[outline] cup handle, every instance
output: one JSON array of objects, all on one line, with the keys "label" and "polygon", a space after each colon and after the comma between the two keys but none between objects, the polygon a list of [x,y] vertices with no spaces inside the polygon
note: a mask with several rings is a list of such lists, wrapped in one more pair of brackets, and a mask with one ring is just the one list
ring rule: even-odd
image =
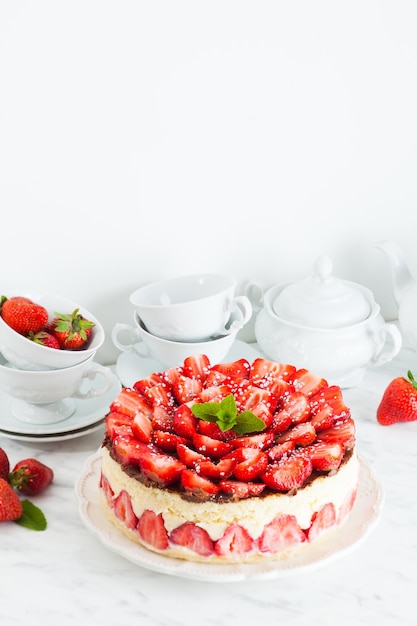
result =
[{"label": "cup handle", "polygon": [[[374,356],[373,361],[374,365],[379,366],[391,361],[399,352],[402,346],[402,336],[397,326],[390,323],[384,323],[380,329],[373,333],[373,338],[376,344],[380,346],[380,348]],[[384,351],[384,349],[388,336],[392,339],[392,348]]]},{"label": "cup handle", "polygon": [[84,374],[83,381],[87,380],[93,383],[96,378],[101,376],[104,380],[104,385],[97,387],[91,386],[85,391],[80,389],[72,396],[81,399],[86,399],[99,396],[107,392],[112,386],[114,381],[112,373],[109,368],[96,364],[92,364]]},{"label": "cup handle", "polygon": [[242,328],[249,320],[252,314],[252,306],[248,296],[237,296],[232,298],[228,304],[227,310],[232,314],[236,314],[235,318],[228,328],[224,327],[218,335],[228,335]]},{"label": "cup handle", "polygon": [[[121,323],[117,323],[114,327],[111,334],[112,340],[115,346],[120,350],[124,352],[134,350],[142,357],[149,357],[149,353],[147,348],[139,334],[139,330],[127,324]],[[130,343],[122,343],[118,338],[119,333],[125,332],[126,330],[130,337]]]},{"label": "cup handle", "polygon": [[[127,351],[131,350],[136,343],[140,340],[138,329],[136,329],[130,325],[122,323],[118,323],[113,327],[111,335],[114,344],[119,350],[123,351]],[[119,334],[126,331],[128,334],[130,339],[130,343],[123,343],[118,339]]]}]

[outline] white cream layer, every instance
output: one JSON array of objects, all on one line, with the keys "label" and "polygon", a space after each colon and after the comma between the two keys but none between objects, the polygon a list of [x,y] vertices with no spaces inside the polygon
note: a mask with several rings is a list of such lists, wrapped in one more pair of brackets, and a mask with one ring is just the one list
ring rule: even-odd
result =
[{"label": "white cream layer", "polygon": [[238,523],[246,528],[253,539],[257,539],[267,524],[280,514],[287,514],[295,516],[301,528],[305,530],[309,528],[313,514],[321,509],[326,503],[333,503],[337,513],[347,498],[357,487],[359,475],[359,463],[356,453],[334,475],[318,477],[303,489],[298,490],[295,495],[279,494],[272,494],[265,497],[252,497],[235,502],[219,503],[210,501],[204,502],[188,502],[176,493],[151,486],[147,487],[140,482],[129,477],[122,469],[120,465],[111,458],[107,448],[102,448],[102,470],[116,497],[123,488],[129,493],[135,514],[139,518],[145,509],[150,509],[157,514],[162,513],[165,525],[168,532],[186,522],[193,522],[206,530],[214,541],[220,538],[231,524]]}]

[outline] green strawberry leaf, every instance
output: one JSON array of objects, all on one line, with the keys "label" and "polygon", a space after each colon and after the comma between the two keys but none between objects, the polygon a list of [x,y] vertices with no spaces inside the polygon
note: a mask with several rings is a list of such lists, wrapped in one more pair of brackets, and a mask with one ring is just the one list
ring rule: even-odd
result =
[{"label": "green strawberry leaf", "polygon": [[229,394],[219,402],[195,403],[191,408],[194,415],[202,420],[216,423],[223,432],[233,429],[237,434],[243,434],[262,431],[265,426],[265,422],[250,411],[245,411],[238,414],[236,403],[233,394]]},{"label": "green strawberry leaf", "polygon": [[27,528],[37,531],[41,531],[45,530],[47,526],[47,522],[45,517],[42,511],[36,506],[28,500],[22,500],[21,503],[22,503],[23,511],[22,516],[16,520],[16,523]]},{"label": "green strawberry leaf", "polygon": [[412,385],[414,389],[417,389],[417,381],[414,376],[410,369],[407,373],[408,379],[407,383],[408,382]]}]

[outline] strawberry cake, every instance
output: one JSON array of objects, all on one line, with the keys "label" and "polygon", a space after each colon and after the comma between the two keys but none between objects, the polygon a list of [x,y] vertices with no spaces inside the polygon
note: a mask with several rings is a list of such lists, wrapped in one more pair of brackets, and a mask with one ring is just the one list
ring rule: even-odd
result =
[{"label": "strawberry cake", "polygon": [[153,374],[139,380],[131,387],[124,387],[109,408],[101,451],[100,499],[106,515],[126,535],[146,548],[169,557],[211,563],[234,563],[287,558],[306,548],[346,521],[355,501],[359,476],[359,465],[355,445],[355,424],[344,401],[340,388],[307,370],[258,357],[252,363],[243,358],[232,362],[212,365],[204,354],[187,358],[182,366]]}]

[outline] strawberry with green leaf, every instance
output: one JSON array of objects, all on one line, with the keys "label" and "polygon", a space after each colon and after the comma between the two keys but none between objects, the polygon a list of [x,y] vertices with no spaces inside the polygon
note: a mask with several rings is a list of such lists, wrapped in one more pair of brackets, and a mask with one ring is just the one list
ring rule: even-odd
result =
[{"label": "strawberry with green leaf", "polygon": [[77,307],[71,314],[54,313],[55,316],[50,325],[51,331],[57,339],[62,349],[71,350],[79,350],[85,348],[90,338],[95,325],[93,321],[88,320],[80,313]]},{"label": "strawberry with green leaf", "polygon": [[31,332],[36,333],[42,329],[48,322],[48,312],[46,308],[26,297],[20,296],[15,296],[8,298],[2,295],[0,304],[1,312],[1,316],[6,324],[20,334],[26,336]]},{"label": "strawberry with green leaf", "polygon": [[380,424],[385,425],[390,425],[399,422],[408,422],[417,420],[417,383],[410,369],[407,373],[407,378],[403,377],[398,377],[391,381],[385,390],[382,398],[377,410],[377,419]]},{"label": "strawberry with green leaf", "polygon": [[59,342],[57,338],[51,333],[45,330],[41,330],[36,333],[32,332],[29,333],[28,338],[35,343],[48,347],[59,350],[61,347]]},{"label": "strawberry with green leaf", "polygon": [[[46,529],[47,525],[46,519],[42,511],[38,507],[28,500],[20,500],[20,494],[25,493],[38,493],[44,489],[39,481],[43,481],[43,485],[45,485],[46,473],[34,477],[36,481],[36,489],[31,488],[27,489],[27,485],[22,489],[19,488],[23,483],[15,470],[19,463],[15,467],[10,473],[10,462],[7,453],[0,447],[0,522],[9,521],[13,521],[20,525],[35,531],[42,531]],[[14,483],[13,478],[15,477],[19,478],[18,483]],[[48,471],[49,477],[52,470],[44,466]]]},{"label": "strawberry with green leaf", "polygon": [[52,482],[54,475],[53,470],[48,466],[36,459],[32,458],[29,458],[20,460],[9,474],[8,480],[11,486],[21,493],[27,495],[36,495],[40,493]]}]

